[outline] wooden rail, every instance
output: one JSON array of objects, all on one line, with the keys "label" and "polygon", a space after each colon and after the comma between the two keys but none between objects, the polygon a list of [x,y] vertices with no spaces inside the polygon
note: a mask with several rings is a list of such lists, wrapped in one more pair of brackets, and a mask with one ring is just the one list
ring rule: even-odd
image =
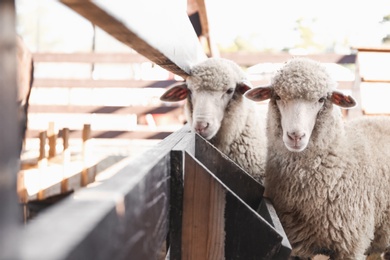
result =
[{"label": "wooden rail", "polygon": [[[37,133],[46,127],[49,121],[56,121],[57,126],[70,128],[73,137],[78,136],[82,123],[64,125],[64,121],[69,123],[71,118],[78,118],[82,121],[92,123],[93,138],[101,138],[106,136],[138,139],[145,138],[158,138],[165,137],[180,127],[184,116],[182,107],[184,103],[177,103],[173,104],[160,102],[158,98],[166,88],[175,83],[175,79],[153,80],[127,79],[96,79],[88,78],[76,79],[54,78],[45,78],[35,77],[33,87],[31,105],[29,110],[30,116],[30,126],[27,137],[37,137]],[[65,62],[73,64],[80,63],[97,65],[106,63],[129,64],[138,64],[149,60],[137,53],[110,54],[104,53],[75,53],[71,54],[51,53],[34,53],[33,56],[35,65],[39,66],[46,63],[57,65]],[[221,53],[221,56],[235,61],[243,67],[253,66],[257,64],[282,63],[293,56],[286,53],[275,54],[259,53],[255,54],[241,53]],[[307,56],[323,62],[342,64],[353,64],[355,60],[355,55],[319,54]],[[352,90],[354,81],[339,81],[339,88],[345,90]],[[95,122],[102,118],[107,121],[112,119],[112,123],[105,123],[106,128],[102,129],[102,124],[90,122],[92,114]],[[146,115],[152,118],[157,126],[147,127]],[[260,81],[254,80],[252,84],[256,85],[268,83],[269,79]],[[135,95],[142,95],[144,105],[139,106],[140,98],[130,98]],[[165,125],[173,125],[170,129],[161,126],[159,119],[162,119]],[[110,96],[116,96],[115,100],[109,106],[108,100]],[[134,116],[136,122],[130,121],[126,114]]]}]

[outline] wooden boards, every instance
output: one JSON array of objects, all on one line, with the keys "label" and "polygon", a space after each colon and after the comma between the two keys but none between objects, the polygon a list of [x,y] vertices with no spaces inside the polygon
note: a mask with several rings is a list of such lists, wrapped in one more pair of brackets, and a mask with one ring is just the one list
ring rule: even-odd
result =
[{"label": "wooden boards", "polygon": [[271,204],[262,197],[264,188],[233,162],[200,136],[196,135],[195,140],[195,152],[175,151],[171,155],[176,167],[172,165],[171,186],[170,260],[186,259],[287,259],[292,249]]}]

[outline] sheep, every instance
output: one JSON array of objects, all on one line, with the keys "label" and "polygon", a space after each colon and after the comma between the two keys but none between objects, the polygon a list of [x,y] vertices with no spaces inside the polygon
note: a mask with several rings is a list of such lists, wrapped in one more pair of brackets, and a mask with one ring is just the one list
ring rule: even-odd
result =
[{"label": "sheep", "polygon": [[265,132],[265,116],[255,103],[243,98],[243,94],[251,88],[251,83],[248,81],[244,72],[236,63],[230,60],[221,58],[209,58],[191,67],[190,72],[190,76],[186,78],[186,82],[181,82],[169,88],[160,98],[162,101],[171,102],[176,102],[186,99],[184,109],[187,120],[193,130],[209,141],[217,148],[240,166],[256,180],[262,183],[265,164],[265,153],[266,149]]},{"label": "sheep", "polygon": [[342,117],[340,108],[353,108],[356,104],[355,98],[335,90],[336,85],[322,64],[309,58],[296,57],[286,62],[282,68],[275,73],[269,85],[256,87],[246,92],[245,97],[254,101],[269,100],[266,130],[268,143],[265,178],[265,195],[271,199],[292,247],[292,256],[303,258],[311,258],[316,255],[324,254],[333,259],[365,259],[365,255],[384,251],[390,242],[390,118],[383,116],[346,119]]}]

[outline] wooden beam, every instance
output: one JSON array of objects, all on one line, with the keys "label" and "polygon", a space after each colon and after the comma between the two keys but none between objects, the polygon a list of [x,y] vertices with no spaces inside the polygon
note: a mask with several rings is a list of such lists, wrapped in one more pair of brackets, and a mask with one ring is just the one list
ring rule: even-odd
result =
[{"label": "wooden beam", "polygon": [[[255,65],[259,63],[283,63],[295,56],[288,53],[261,53],[263,52],[255,53],[240,52],[238,53],[221,53],[221,57],[233,60],[242,66],[248,67]],[[330,53],[322,54],[304,55],[302,56],[316,60],[320,62],[336,63],[341,64],[351,64],[355,63],[356,58],[355,54],[346,55]]]},{"label": "wooden beam", "polygon": [[162,67],[175,74],[187,78],[191,65],[205,59],[206,57],[189,20],[184,7],[181,9],[177,8],[181,6],[180,2],[172,1],[167,2],[156,0],[146,0],[141,2],[123,1],[118,1],[114,3],[104,1],[62,0],[60,1],[102,29],[115,38]]},{"label": "wooden beam", "polygon": [[2,121],[0,135],[0,231],[0,259],[14,259],[19,249],[19,226],[21,226],[23,220],[23,216],[18,206],[18,199],[16,191],[16,175],[17,177],[20,150],[21,130],[18,123],[17,88],[17,55],[15,25],[15,6],[14,1],[10,0],[0,1],[0,102],[0,123]]},{"label": "wooden beam", "polygon": [[167,88],[178,81],[172,80],[152,81],[148,80],[144,81],[145,80],[104,80],[82,79],[46,79],[38,78],[34,80],[33,87],[36,88],[90,88]]},{"label": "wooden beam", "polygon": [[390,47],[386,46],[369,47],[367,45],[366,47],[362,46],[360,47],[354,47],[353,49],[357,50],[359,52],[390,52]]},{"label": "wooden beam", "polygon": [[139,63],[148,62],[149,60],[143,56],[137,53],[89,53],[81,52],[79,53],[33,53],[34,62],[58,62],[81,63]]},{"label": "wooden beam", "polygon": [[37,105],[33,104],[35,105],[30,105],[29,114],[38,113],[57,113],[86,114],[123,114],[123,115],[130,114],[135,114],[139,115],[150,114],[163,114],[167,113],[172,112],[182,113],[181,108],[182,106],[178,104],[174,104],[171,106],[108,106],[92,106],[60,105]]}]

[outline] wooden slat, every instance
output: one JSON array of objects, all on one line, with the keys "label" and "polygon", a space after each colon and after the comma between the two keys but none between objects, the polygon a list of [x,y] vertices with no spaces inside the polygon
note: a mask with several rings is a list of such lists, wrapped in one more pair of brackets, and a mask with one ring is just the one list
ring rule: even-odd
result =
[{"label": "wooden slat", "polygon": [[51,88],[55,87],[60,88],[166,88],[173,84],[178,81],[173,80],[159,81],[137,80],[107,80],[99,79],[101,80],[85,79],[51,79],[35,78],[33,85],[34,88]]},{"label": "wooden slat", "polygon": [[[206,56],[197,38],[184,8],[178,10],[177,6],[181,6],[180,2],[171,1],[167,2],[163,2],[158,0],[151,0],[139,2],[122,1],[122,5],[111,3],[102,1],[62,0],[63,3],[99,27],[115,38],[162,67],[173,73],[186,78],[188,75],[191,64],[196,63],[206,58]],[[126,4],[126,9],[123,5]]]},{"label": "wooden slat", "polygon": [[0,259],[14,259],[19,249],[19,235],[18,228],[23,218],[18,206],[18,199],[15,191],[16,183],[16,177],[18,170],[18,161],[20,150],[21,137],[18,123],[17,90],[17,55],[15,25],[15,6],[14,1],[10,0],[0,1],[0,122],[2,122],[0,134],[0,231]]},{"label": "wooden slat", "polygon": [[353,49],[357,50],[359,52],[390,52],[390,47],[384,46],[365,46],[367,47],[362,46],[360,47],[353,47]]},{"label": "wooden slat", "polygon": [[150,114],[163,114],[172,112],[176,112],[181,113],[181,106],[177,104],[173,104],[172,106],[126,106],[128,107],[120,106],[87,106],[65,105],[55,105],[57,106],[49,105],[38,105],[34,104],[30,105],[29,114],[40,113],[59,113],[86,114],[90,113],[97,114],[123,114],[121,115],[130,114],[135,114],[139,115]]},{"label": "wooden slat", "polygon": [[[149,60],[143,56],[137,53],[33,53],[34,62],[59,62],[82,63],[137,63],[144,62]],[[237,52],[231,53],[221,52],[220,56],[231,59],[238,62],[241,65],[247,65],[251,66],[259,63],[270,62],[283,62],[295,56],[287,53],[269,53],[261,52],[255,53]],[[356,59],[356,54],[350,54],[346,55],[342,54],[326,53],[324,54],[306,55],[306,56],[322,62],[332,62],[340,64],[354,64]],[[360,51],[385,52],[390,52],[386,49],[375,48],[377,49],[363,49]]]},{"label": "wooden slat", "polygon": [[[251,66],[255,65],[259,63],[283,63],[295,56],[288,53],[280,53],[274,54],[258,52],[260,53],[249,53],[239,52],[237,53],[221,53],[221,57],[233,60],[242,66]],[[325,62],[343,64],[355,64],[356,54],[347,55],[328,53],[325,54],[321,54],[305,55],[304,56],[321,62]]]},{"label": "wooden slat", "polygon": [[203,167],[190,157],[186,156],[185,164],[183,210],[182,235],[182,259],[225,259],[224,241],[225,239],[225,221],[224,216],[226,201],[226,189],[215,179],[205,171]]},{"label": "wooden slat", "polygon": [[141,63],[149,61],[148,59],[141,55],[137,53],[87,53],[83,52],[75,53],[44,53],[38,52],[40,53],[33,53],[33,58],[35,63],[46,62],[58,62],[81,63]]},{"label": "wooden slat", "polygon": [[171,209],[170,210],[170,228],[169,237],[170,245],[169,249],[170,253],[170,260],[180,260],[182,253],[182,226],[183,206],[184,184],[184,178],[183,180],[184,173],[185,151],[193,155],[195,154],[195,140],[193,132],[189,132],[182,140],[179,144],[174,147],[171,152],[171,179],[170,202]]},{"label": "wooden slat", "polygon": [[[172,126],[171,131],[165,128],[155,128],[148,131],[145,129],[148,127],[139,127],[135,131],[115,130],[109,130],[105,131],[99,130],[94,130],[91,135],[91,138],[100,139],[116,138],[123,139],[149,139],[147,140],[154,139],[161,140],[167,137],[171,134],[176,130]],[[71,130],[68,138],[81,138],[82,130]],[[38,138],[39,134],[39,130],[30,130],[26,133],[28,138]]]}]

